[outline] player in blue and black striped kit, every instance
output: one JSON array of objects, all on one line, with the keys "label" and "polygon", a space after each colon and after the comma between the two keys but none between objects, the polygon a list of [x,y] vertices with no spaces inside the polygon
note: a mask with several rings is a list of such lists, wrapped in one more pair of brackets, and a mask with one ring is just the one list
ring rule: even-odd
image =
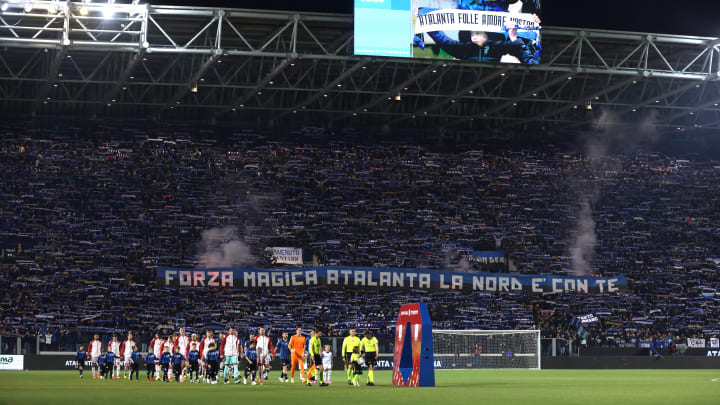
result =
[{"label": "player in blue and black striped kit", "polygon": [[115,362],[115,354],[111,350],[107,350],[105,354],[105,359],[104,376],[107,380],[108,377],[112,377],[112,372]]},{"label": "player in blue and black striped kit", "polygon": [[246,371],[245,370],[244,384],[246,384],[248,375],[251,374],[251,385],[256,385],[257,363],[257,353],[255,347],[255,343],[251,341],[245,353],[245,358],[247,362]]},{"label": "player in blue and black striped kit", "polygon": [[206,354],[206,359],[209,369],[209,376],[212,384],[217,384],[217,375],[219,371],[220,357],[220,353],[215,342],[212,342],[208,347],[208,351]]},{"label": "player in blue and black striped kit", "polygon": [[97,357],[97,365],[99,369],[98,376],[99,379],[103,379],[105,374],[105,350],[103,349],[102,348],[100,356]]},{"label": "player in blue and black striped kit", "polygon": [[131,363],[130,380],[134,379],[133,378],[133,374],[134,372],[136,381],[140,380],[139,379],[139,368],[142,361],[142,356],[137,350],[137,346],[133,345],[132,350],[130,356]]},{"label": "player in blue and black striped kit", "polygon": [[[148,350],[148,354],[145,356],[146,374],[147,381],[152,381],[153,374],[155,369],[155,366],[159,361],[154,354],[152,346]],[[160,378],[157,375],[156,378]]]},{"label": "player in blue and black striped kit", "polygon": [[275,354],[278,355],[281,361],[282,370],[281,375],[279,378],[280,382],[288,382],[288,368],[291,363],[290,355],[292,355],[288,346],[289,342],[288,332],[282,333],[282,338],[278,340],[275,346]]},{"label": "player in blue and black striped kit", "polygon": [[107,373],[106,360],[106,350],[102,349],[101,355],[98,358],[97,363],[100,369],[99,376],[100,379],[104,379]]},{"label": "player in blue and black striped kit", "polygon": [[162,376],[162,381],[167,382],[169,381],[168,376],[169,369],[172,359],[172,355],[169,350],[169,347],[165,347],[164,351],[161,356],[160,361],[161,366],[163,375]]},{"label": "player in blue and black striped kit", "polygon": [[[196,343],[191,343],[190,349],[188,353],[188,361],[190,365],[190,371],[189,375],[190,375],[191,382],[198,383],[199,371],[199,364],[200,354]],[[194,379],[193,378],[193,373],[195,374]]]},{"label": "player in blue and black striped kit", "polygon": [[179,382],[182,375],[182,369],[185,361],[185,357],[180,353],[180,347],[176,346],[171,360],[172,364],[173,373],[175,377],[175,382]]},{"label": "player in blue and black striped kit", "polygon": [[76,353],[76,368],[78,369],[81,380],[83,377],[83,367],[87,357],[87,353],[84,349],[84,346],[80,345],[79,349]]}]

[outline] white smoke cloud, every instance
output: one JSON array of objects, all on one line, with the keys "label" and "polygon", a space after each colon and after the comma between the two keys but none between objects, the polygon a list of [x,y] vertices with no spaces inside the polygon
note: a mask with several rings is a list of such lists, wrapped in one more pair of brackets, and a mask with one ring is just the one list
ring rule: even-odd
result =
[{"label": "white smoke cloud", "polygon": [[464,272],[473,272],[475,271],[472,267],[466,256],[462,256],[458,261],[458,262],[454,267],[453,271]]},{"label": "white smoke cloud", "polygon": [[201,240],[198,244],[198,251],[197,260],[199,268],[236,267],[251,266],[256,263],[256,259],[248,245],[238,237],[237,227],[233,226],[228,226],[221,228],[213,228],[202,232],[201,236]]},{"label": "white smoke cloud", "polygon": [[[573,274],[578,276],[589,275],[593,273],[592,265],[597,241],[596,228],[592,208],[599,199],[600,193],[597,183],[594,179],[584,179],[576,178],[575,182],[580,191],[579,202],[580,209],[576,216],[576,221],[574,237],[569,252]],[[585,138],[585,156],[589,170],[593,175],[597,175],[605,162],[611,144],[616,133],[612,131],[615,118],[613,114],[603,111],[593,123],[594,131]]]},{"label": "white smoke cloud", "polygon": [[[649,112],[639,121],[638,125],[624,129],[620,126],[615,114],[608,111],[603,111],[593,123],[594,131],[585,138],[585,155],[590,172],[594,176],[601,177],[605,180],[612,180],[621,169],[619,160],[610,159],[610,151],[616,148],[626,151],[630,151],[642,143],[655,142],[659,136],[656,129],[657,115],[654,111]],[[576,217],[574,239],[569,249],[572,270],[575,275],[588,275],[594,273],[592,264],[598,239],[596,231],[596,223],[593,217],[592,207],[600,200],[601,192],[597,180],[593,179],[575,179],[575,183],[580,191],[579,211]]]},{"label": "white smoke cloud", "polygon": [[449,248],[443,248],[444,262],[444,270],[454,271],[461,272],[471,272],[475,271],[467,258],[467,256],[463,255],[461,256],[457,255],[455,251]]},{"label": "white smoke cloud", "polygon": [[592,216],[592,208],[589,200],[585,200],[581,202],[581,209],[577,216],[576,232],[575,239],[570,249],[570,253],[572,268],[575,275],[588,275],[594,272],[591,265],[594,254],[597,241],[597,237],[595,229],[595,222]]}]

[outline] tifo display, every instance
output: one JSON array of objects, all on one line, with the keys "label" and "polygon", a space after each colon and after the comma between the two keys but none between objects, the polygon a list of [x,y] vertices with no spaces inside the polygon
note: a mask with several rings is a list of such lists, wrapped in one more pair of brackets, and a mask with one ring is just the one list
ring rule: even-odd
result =
[{"label": "tifo display", "polygon": [[542,0],[386,0],[268,2],[269,10],[251,9],[248,1],[160,5],[148,0],[0,0],[0,404],[260,403],[264,405],[356,402],[399,405],[626,404],[720,404],[720,127],[720,42],[711,17],[720,14],[720,0],[700,7],[578,1],[541,4]]},{"label": "tifo display", "polygon": [[394,338],[398,306],[410,302],[426,302],[436,330],[540,330],[543,338],[559,340],[555,354],[575,353],[575,348],[631,348],[681,352],[684,347],[718,351],[717,293],[719,257],[715,248],[720,174],[715,156],[644,152],[610,154],[598,162],[580,152],[555,148],[515,149],[506,144],[446,151],[411,144],[306,144],[295,138],[274,142],[262,133],[203,132],[203,137],[188,136],[185,128],[132,128],[132,136],[108,124],[91,128],[92,138],[76,135],[74,126],[42,130],[43,134],[6,122],[0,124],[0,282],[5,288],[0,300],[2,345],[6,349],[21,336],[23,353],[32,354],[40,338],[40,351],[73,352],[98,332],[106,342],[112,334],[131,330],[145,344],[157,331],[165,336],[182,324],[193,331],[226,330],[231,324],[246,333],[270,327],[280,332],[314,328],[320,315],[330,337],[361,325],[383,341]]}]

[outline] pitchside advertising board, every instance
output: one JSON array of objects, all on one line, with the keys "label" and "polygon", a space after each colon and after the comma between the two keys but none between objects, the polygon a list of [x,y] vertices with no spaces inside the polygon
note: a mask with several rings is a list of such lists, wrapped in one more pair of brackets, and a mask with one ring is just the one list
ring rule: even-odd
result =
[{"label": "pitchside advertising board", "polygon": [[361,55],[475,61],[480,62],[534,64],[540,63],[541,45],[541,11],[540,0],[355,0],[354,17],[354,54]]},{"label": "pitchside advertising board", "polygon": [[[0,368],[0,370],[63,370],[72,371],[76,370],[77,363],[73,354],[63,355],[37,355],[13,356],[14,369],[6,368]],[[672,356],[676,359],[682,358],[694,361],[705,358],[709,358],[710,363],[698,364],[689,368],[720,368],[720,349],[689,349],[683,356]],[[477,363],[458,364],[446,357],[434,357],[433,362],[433,369],[455,369],[464,367],[469,368],[477,368]],[[377,361],[376,370],[395,370],[395,365],[394,353],[381,353]],[[333,361],[333,370],[343,370],[342,356],[335,355]],[[275,358],[271,364],[272,370],[278,370],[282,369],[280,358]],[[642,356],[621,354],[627,358],[638,357],[648,358],[644,351]],[[91,366],[90,361],[84,361],[84,370],[89,370]],[[24,363],[21,365],[17,362],[16,357],[24,357]],[[2,355],[0,358],[9,356]]]},{"label": "pitchside advertising board", "polygon": [[0,355],[0,370],[24,370],[24,355]]},{"label": "pitchside advertising board", "polygon": [[568,277],[562,276],[494,273],[467,273],[433,270],[389,268],[346,267],[336,266],[315,266],[296,269],[221,268],[215,269],[183,269],[164,267],[158,267],[156,274],[156,282],[159,286],[199,288],[205,287],[246,288],[278,288],[299,287],[354,288],[365,289],[447,291],[452,290],[469,292],[476,291],[523,291],[533,293],[565,293],[576,292],[582,294],[596,293],[614,294],[628,289],[627,279],[622,275],[607,278],[599,277]]},{"label": "pitchside advertising board", "polygon": [[[2,358],[12,357],[12,368],[8,365],[4,368],[0,366],[0,371],[5,370],[69,370],[77,370],[77,361],[74,359],[75,353],[64,355],[39,355],[17,356],[0,356],[0,362],[2,362]],[[394,358],[393,353],[381,353],[377,362],[376,369],[389,370],[394,370]],[[341,356],[335,355],[333,361],[333,370],[343,370],[344,364]],[[444,360],[435,359],[434,362],[434,368],[438,369],[445,368],[454,368]],[[272,370],[278,370],[282,369],[280,358],[275,358],[271,363]],[[91,361],[85,360],[83,366],[86,371],[91,368]],[[23,356],[25,361],[23,363]]]}]

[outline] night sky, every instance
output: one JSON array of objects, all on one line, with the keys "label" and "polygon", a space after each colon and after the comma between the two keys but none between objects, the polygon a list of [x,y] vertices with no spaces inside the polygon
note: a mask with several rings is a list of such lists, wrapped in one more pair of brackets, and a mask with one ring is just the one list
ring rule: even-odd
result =
[{"label": "night sky", "polygon": [[[543,8],[543,25],[574,27],[674,34],[711,36],[715,37],[720,36],[720,0],[544,0],[542,4]],[[353,8],[353,0],[237,0],[233,1],[223,0],[152,0],[151,4],[161,4],[207,6],[219,6],[241,8],[343,13],[350,14]]]}]

